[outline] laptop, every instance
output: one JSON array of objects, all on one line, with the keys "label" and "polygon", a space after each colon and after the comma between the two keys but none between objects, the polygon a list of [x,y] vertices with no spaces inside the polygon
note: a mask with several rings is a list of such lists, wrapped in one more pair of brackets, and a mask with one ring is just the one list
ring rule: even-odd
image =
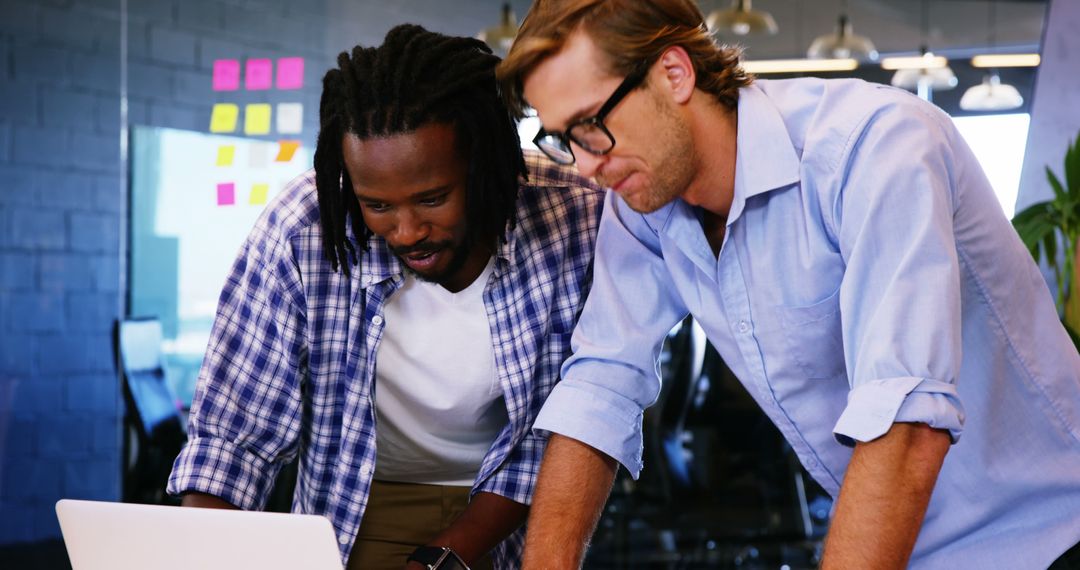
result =
[{"label": "laptop", "polygon": [[343,570],[334,531],[329,520],[322,516],[104,502],[64,499],[56,503],[57,514],[73,570],[235,570],[239,568],[257,568],[261,570]]}]

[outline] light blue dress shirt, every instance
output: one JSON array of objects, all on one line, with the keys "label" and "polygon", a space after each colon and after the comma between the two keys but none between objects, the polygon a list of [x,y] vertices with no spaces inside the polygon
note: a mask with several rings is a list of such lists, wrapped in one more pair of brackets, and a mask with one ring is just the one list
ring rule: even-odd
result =
[{"label": "light blue dress shirt", "polygon": [[916,568],[1044,568],[1080,538],[1080,357],[1063,330],[1043,278],[1003,213],[982,170],[947,115],[905,92],[856,80],[758,81],[740,92],[734,197],[720,254],[715,257],[703,233],[700,211],[679,199],[648,215],[637,214],[609,192],[598,239],[593,288],[572,341],[573,352],[534,427],[575,438],[612,456],[636,476],[642,466],[642,414],[661,390],[657,362],[664,334],[687,313],[694,315],[731,369],[782,432],[812,476],[833,496],[837,496],[855,441],[870,441],[886,433],[894,422],[922,422],[950,432],[954,441],[939,477],[910,563]]}]

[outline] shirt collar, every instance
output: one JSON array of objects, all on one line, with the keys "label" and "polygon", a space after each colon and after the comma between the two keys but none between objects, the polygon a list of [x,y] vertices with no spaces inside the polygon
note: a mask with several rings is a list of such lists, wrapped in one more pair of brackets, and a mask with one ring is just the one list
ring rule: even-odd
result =
[{"label": "shirt collar", "polygon": [[727,219],[728,226],[740,216],[746,202],[750,197],[797,183],[800,179],[800,160],[780,112],[759,85],[753,84],[741,89],[738,108],[737,150],[733,201]]},{"label": "shirt collar", "polygon": [[[800,161],[780,112],[758,85],[752,84],[740,91],[738,110],[737,153],[733,199],[726,222],[729,227],[741,214],[750,197],[797,183],[800,179]],[[703,233],[700,218],[700,210],[678,198],[658,210],[644,216],[648,224],[656,231],[662,231],[708,275],[715,271],[716,259]]]}]

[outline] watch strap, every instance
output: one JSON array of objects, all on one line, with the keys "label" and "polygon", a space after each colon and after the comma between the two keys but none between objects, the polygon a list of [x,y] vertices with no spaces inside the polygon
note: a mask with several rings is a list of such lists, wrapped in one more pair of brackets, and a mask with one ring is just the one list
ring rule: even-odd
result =
[{"label": "watch strap", "polygon": [[443,559],[446,552],[450,548],[446,547],[430,546],[422,545],[415,549],[409,556],[407,561],[413,562],[414,561],[424,565],[429,568],[433,567]]}]

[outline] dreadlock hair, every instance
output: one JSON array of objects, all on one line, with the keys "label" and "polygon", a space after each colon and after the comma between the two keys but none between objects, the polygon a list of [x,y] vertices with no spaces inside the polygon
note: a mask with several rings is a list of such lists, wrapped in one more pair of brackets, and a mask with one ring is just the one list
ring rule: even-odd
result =
[{"label": "dreadlock hair", "polygon": [[340,266],[346,276],[350,275],[349,264],[357,264],[359,254],[345,231],[350,223],[353,235],[365,251],[371,233],[364,223],[343,158],[343,138],[350,133],[363,139],[410,133],[427,124],[438,123],[453,125],[456,145],[468,159],[466,191],[466,221],[473,237],[504,239],[513,228],[519,178],[528,176],[515,124],[498,92],[494,70],[500,60],[483,41],[461,37],[451,37],[429,31],[417,25],[404,24],[389,30],[381,47],[357,47],[338,56],[338,67],[325,73],[320,104],[320,127],[314,159],[324,256],[336,272]]}]

